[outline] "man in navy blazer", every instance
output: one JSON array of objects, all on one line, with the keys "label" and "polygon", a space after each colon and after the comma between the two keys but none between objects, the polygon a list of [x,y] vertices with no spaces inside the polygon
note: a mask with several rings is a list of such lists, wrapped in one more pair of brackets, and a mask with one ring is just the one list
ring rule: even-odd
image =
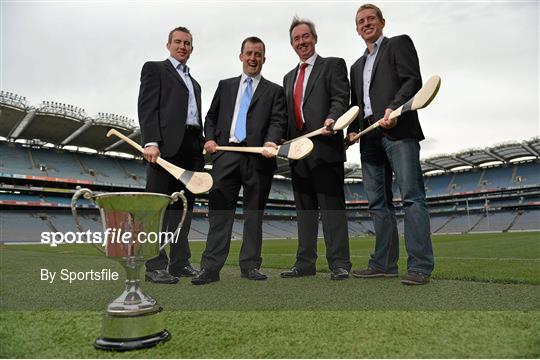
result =
[{"label": "man in navy blazer", "polygon": [[348,226],[345,210],[344,181],[344,163],[346,159],[342,131],[332,132],[332,125],[348,109],[349,97],[349,85],[345,61],[340,58],[330,57],[324,58],[316,53],[317,34],[314,25],[311,21],[299,19],[295,17],[289,29],[291,45],[299,58],[299,64],[284,77],[284,85],[288,114],[288,138],[292,139],[311,131],[325,127],[322,135],[312,138],[314,149],[311,155],[302,160],[290,162],[293,190],[297,211],[298,233],[298,248],[295,262],[291,269],[281,273],[281,277],[288,278],[316,275],[317,243],[320,209],[324,238],[326,246],[326,257],[333,281],[346,279],[351,266],[349,252]]},{"label": "man in navy blazer", "polygon": [[209,196],[209,229],[206,246],[202,256],[200,273],[191,281],[195,285],[201,285],[220,280],[219,275],[228,255],[239,192],[242,186],[243,192],[243,211],[244,223],[239,262],[242,277],[251,280],[264,280],[268,277],[261,271],[262,225],[264,207],[268,198],[276,165],[275,157],[265,150],[262,155],[237,152],[215,151],[218,145],[242,147],[247,146],[267,146],[277,148],[277,144],[283,137],[286,124],[285,113],[285,104],[282,87],[261,77],[261,72],[265,59],[265,46],[262,40],[256,37],[248,37],[242,43],[239,57],[243,65],[243,72],[241,76],[220,81],[205,120],[205,148],[212,156],[212,175],[214,183]]},{"label": "man in navy blazer", "polygon": [[[146,62],[142,68],[138,101],[138,114],[144,150],[143,156],[148,163],[146,191],[170,195],[174,192],[184,190],[188,203],[189,210],[179,235],[175,242],[171,243],[169,258],[163,249],[157,257],[146,261],[146,280],[157,283],[172,284],[178,282],[178,276],[195,276],[197,272],[191,265],[189,260],[191,255],[188,240],[188,235],[191,223],[194,196],[188,191],[182,183],[155,163],[159,156],[170,162],[187,170],[200,171],[204,166],[204,159],[202,153],[201,87],[191,75],[186,64],[193,50],[192,34],[186,27],[177,27],[170,32],[166,47],[171,55],[164,61]],[[163,231],[175,231],[181,217],[181,202],[177,202],[169,208],[164,219]]]},{"label": "man in navy blazer", "polygon": [[363,56],[359,58],[351,68],[351,105],[358,105],[361,110],[357,119],[348,129],[348,139],[378,120],[381,127],[363,137],[360,143],[363,183],[368,199],[370,212],[373,219],[376,236],[375,249],[369,261],[367,269],[353,271],[353,276],[362,278],[381,277],[396,277],[398,270],[399,249],[397,224],[393,202],[392,184],[393,172],[399,188],[404,211],[404,232],[406,247],[408,253],[407,272],[401,281],[405,285],[420,285],[428,283],[434,264],[430,232],[430,221],[425,199],[425,192],[419,156],[420,147],[419,143],[424,137],[416,111],[407,112],[397,119],[389,119],[390,113],[412,98],[422,85],[418,56],[412,41],[407,35],[385,38],[382,33],[385,23],[381,10],[373,4],[365,4],[360,7],[356,15],[356,28],[367,47]]}]

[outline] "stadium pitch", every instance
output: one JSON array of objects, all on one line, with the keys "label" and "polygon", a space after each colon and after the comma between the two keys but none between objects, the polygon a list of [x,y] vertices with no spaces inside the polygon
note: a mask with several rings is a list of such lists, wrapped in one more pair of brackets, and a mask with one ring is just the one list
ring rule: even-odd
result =
[{"label": "stadium pitch", "polygon": [[[120,293],[124,274],[119,264],[103,257],[93,247],[85,245],[63,245],[55,248],[41,245],[5,245],[0,248],[0,357],[5,358],[230,358],[389,358],[446,358],[536,358],[540,356],[540,249],[538,232],[489,234],[443,235],[433,237],[436,267],[431,283],[425,286],[409,287],[401,285],[398,279],[350,279],[338,282],[330,280],[324,257],[324,242],[319,242],[318,272],[316,276],[297,279],[280,279],[279,272],[293,264],[297,240],[265,240],[263,246],[263,270],[271,277],[267,281],[255,282],[240,278],[237,260],[240,242],[233,240],[230,257],[219,282],[197,287],[183,277],[177,285],[143,284],[143,289],[159,301],[165,310],[167,328],[172,334],[172,339],[151,349],[119,353],[97,351],[92,345],[100,330],[102,313],[107,303]],[[59,271],[65,267],[75,271],[109,268],[120,273],[118,281],[59,281],[52,284],[40,280],[41,268]],[[351,238],[353,268],[364,267],[373,247],[373,237]],[[205,243],[194,242],[192,246],[193,260],[199,259]],[[400,273],[405,272],[406,252],[401,247]]]}]

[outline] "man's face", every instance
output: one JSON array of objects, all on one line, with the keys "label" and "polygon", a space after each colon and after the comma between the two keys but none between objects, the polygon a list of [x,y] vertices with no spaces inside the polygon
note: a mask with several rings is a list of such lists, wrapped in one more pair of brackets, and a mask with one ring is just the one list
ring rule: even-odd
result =
[{"label": "man's face", "polygon": [[317,39],[313,35],[310,30],[309,26],[305,24],[300,24],[293,28],[291,35],[291,44],[293,48],[301,60],[305,61],[311,57],[315,52],[315,44],[317,43]]},{"label": "man's face", "polygon": [[192,43],[191,35],[187,33],[180,31],[173,32],[171,42],[167,44],[167,48],[170,52],[170,56],[174,58],[180,62],[185,65],[187,62],[193,50]]},{"label": "man's face", "polygon": [[262,43],[254,43],[247,41],[244,45],[243,50],[239,57],[243,64],[243,70],[246,75],[251,76],[255,76],[259,74],[265,61],[264,51]]},{"label": "man's face", "polygon": [[356,21],[356,26],[358,34],[362,37],[364,41],[370,43],[374,43],[382,34],[385,24],[384,20],[380,19],[377,15],[375,9],[366,9],[361,11],[357,14]]}]

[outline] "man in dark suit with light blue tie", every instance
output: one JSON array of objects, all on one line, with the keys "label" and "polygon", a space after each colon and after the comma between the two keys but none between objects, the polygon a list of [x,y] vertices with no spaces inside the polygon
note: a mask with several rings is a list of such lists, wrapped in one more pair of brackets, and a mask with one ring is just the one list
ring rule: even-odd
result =
[{"label": "man in dark suit with light blue tie", "polygon": [[[194,197],[182,183],[155,163],[159,156],[170,162],[187,170],[199,171],[205,166],[202,154],[201,87],[190,74],[186,64],[193,50],[192,36],[189,30],[183,26],[171,30],[166,47],[171,55],[165,61],[153,61],[145,63],[142,69],[138,105],[138,113],[144,150],[143,156],[148,163],[146,191],[170,195],[174,192],[184,190],[188,201],[189,210],[177,240],[171,243],[169,258],[163,249],[157,257],[146,261],[146,280],[156,283],[171,284],[178,282],[178,277],[185,276],[190,277],[196,275],[196,271],[191,265],[189,260],[191,255],[188,240],[188,234],[190,229]],[[163,231],[175,231],[181,217],[181,202],[177,202],[169,208],[164,219]]]},{"label": "man in dark suit with light blue tie", "polygon": [[243,213],[244,221],[243,240],[239,260],[241,276],[250,280],[264,280],[268,277],[261,271],[262,227],[263,212],[270,190],[276,163],[275,157],[265,150],[262,155],[237,152],[229,152],[215,151],[218,145],[239,146],[268,146],[276,148],[279,141],[283,138],[286,125],[285,104],[282,87],[265,79],[260,75],[265,59],[265,46],[261,39],[252,36],[242,41],[240,57],[244,69],[241,76],[220,81],[205,120],[205,148],[212,156],[212,175],[214,183],[209,196],[209,229],[206,247],[202,256],[200,273],[191,281],[196,286],[220,280],[220,272],[228,256],[235,213],[240,188],[243,187]]}]

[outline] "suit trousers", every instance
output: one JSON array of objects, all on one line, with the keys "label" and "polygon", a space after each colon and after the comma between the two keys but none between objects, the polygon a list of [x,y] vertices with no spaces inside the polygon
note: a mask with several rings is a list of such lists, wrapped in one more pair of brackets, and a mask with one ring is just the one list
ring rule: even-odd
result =
[{"label": "suit trousers", "polygon": [[391,140],[381,135],[378,141],[374,137],[370,146],[365,148],[362,154],[362,169],[364,188],[368,198],[370,213],[373,219],[376,236],[375,250],[369,261],[369,267],[388,272],[397,272],[397,264],[399,257],[399,240],[395,210],[393,203],[392,180],[392,173],[395,174],[397,184],[401,193],[404,213],[404,230],[405,244],[408,254],[407,269],[430,275],[434,267],[434,260],[430,232],[430,220],[425,198],[425,191],[419,158],[420,146],[416,139]]},{"label": "suit trousers", "polygon": [[257,159],[260,155],[251,155],[234,152],[223,152],[214,162],[212,172],[214,184],[209,196],[209,229],[206,246],[201,259],[201,267],[213,272],[219,272],[224,265],[229,252],[235,213],[240,188],[243,187],[243,209],[244,221],[242,238],[243,242],[240,250],[239,263],[242,272],[254,268],[260,268],[262,261],[261,253],[262,247],[262,225],[264,209],[270,191],[273,175],[273,171],[256,167]]},{"label": "suit trousers", "polygon": [[302,271],[316,270],[318,228],[320,208],[323,231],[326,248],[326,259],[331,270],[339,267],[350,270],[351,266],[349,249],[348,224],[345,209],[344,184],[344,169],[343,162],[312,165],[305,160],[299,160],[291,167],[293,191],[297,212],[298,234],[298,247],[295,266]]},{"label": "suit trousers", "polygon": [[[188,239],[192,218],[193,208],[195,196],[185,188],[182,183],[167,172],[157,164],[147,164],[147,177],[146,192],[152,192],[170,195],[175,192],[183,190],[188,202],[188,211],[176,242],[170,244],[169,258],[165,249],[161,250],[158,256],[147,261],[146,266],[147,271],[159,270],[163,270],[167,269],[171,275],[178,275],[183,267],[191,263],[189,260],[191,256]],[[188,170],[199,171],[204,165],[204,159],[202,156],[202,149],[200,140],[196,131],[186,131],[181,147],[175,156],[164,159],[178,166]],[[169,207],[166,212],[163,221],[162,231],[166,231],[175,232],[182,215],[183,209],[182,201],[179,200]]]}]

